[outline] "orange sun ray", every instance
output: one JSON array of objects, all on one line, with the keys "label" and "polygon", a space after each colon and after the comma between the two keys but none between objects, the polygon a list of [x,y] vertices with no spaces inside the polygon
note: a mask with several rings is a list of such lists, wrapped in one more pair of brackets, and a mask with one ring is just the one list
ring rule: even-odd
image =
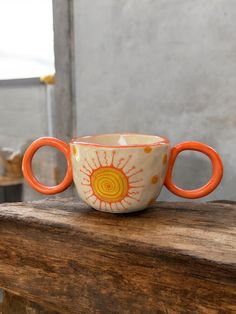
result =
[{"label": "orange sun ray", "polygon": [[98,152],[96,150],[97,159],[100,166],[102,167],[102,164],[100,160]]},{"label": "orange sun ray", "polygon": [[129,194],[128,194],[127,198],[128,197],[139,202],[140,200],[134,197]]},{"label": "orange sun ray", "polygon": [[92,173],[90,169],[89,169],[84,165],[82,166],[85,171],[87,171],[90,175]]},{"label": "orange sun ray", "polygon": [[135,176],[137,174],[142,172],[143,170],[144,169],[140,169],[140,170],[134,173],[127,177],[130,177],[128,178]]},{"label": "orange sun ray", "polygon": [[114,151],[112,151],[112,155],[111,166],[114,166],[114,160],[116,152]]},{"label": "orange sun ray", "polygon": [[134,166],[130,168],[126,173],[127,174],[131,172],[133,170],[137,168]]},{"label": "orange sun ray", "polygon": [[129,162],[132,156],[133,155],[129,155],[129,156],[125,163],[122,167],[121,169],[124,169],[125,167]]},{"label": "orange sun ray", "polygon": [[80,168],[80,172],[85,174],[85,175],[89,177],[89,174],[88,174],[82,170]]},{"label": "orange sun ray", "polygon": [[87,159],[86,157],[85,161],[90,168],[92,172],[94,169],[91,165]]},{"label": "orange sun ray", "polygon": [[87,177],[85,178],[83,178],[83,180],[89,183],[90,183],[90,180],[87,179]]},{"label": "orange sun ray", "polygon": [[139,183],[143,181],[143,178],[133,181],[128,182],[131,184],[135,183]]},{"label": "orange sun ray", "polygon": [[121,164],[125,159],[124,158],[120,158],[116,167],[119,168]]}]

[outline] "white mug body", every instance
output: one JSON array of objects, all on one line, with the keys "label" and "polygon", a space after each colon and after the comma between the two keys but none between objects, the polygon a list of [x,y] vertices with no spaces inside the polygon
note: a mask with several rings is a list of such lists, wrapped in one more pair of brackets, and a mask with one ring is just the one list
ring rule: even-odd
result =
[{"label": "white mug body", "polygon": [[85,137],[72,140],[70,144],[71,152],[73,179],[80,198],[89,205],[97,210],[115,213],[124,213],[142,210],[148,207],[158,196],[164,184],[167,168],[170,150],[168,141],[153,136],[134,134],[112,134],[90,137]]}]

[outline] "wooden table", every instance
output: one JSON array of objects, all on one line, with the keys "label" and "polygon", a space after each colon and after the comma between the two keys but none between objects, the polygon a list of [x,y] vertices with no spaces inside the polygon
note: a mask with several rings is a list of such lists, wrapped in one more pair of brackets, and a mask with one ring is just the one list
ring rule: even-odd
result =
[{"label": "wooden table", "polygon": [[73,199],[52,199],[30,203],[1,204],[0,209],[0,285],[5,291],[1,312],[5,314],[40,313],[133,313],[236,313],[236,205],[219,203],[173,203],[161,202],[153,204],[150,209],[138,213],[117,215],[98,212]]}]

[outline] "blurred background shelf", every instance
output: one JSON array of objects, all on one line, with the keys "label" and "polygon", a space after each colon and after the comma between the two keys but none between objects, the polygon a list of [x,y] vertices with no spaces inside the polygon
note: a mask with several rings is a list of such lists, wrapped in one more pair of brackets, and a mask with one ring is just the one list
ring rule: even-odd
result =
[{"label": "blurred background shelf", "polygon": [[9,202],[17,202],[22,201],[23,181],[22,179],[10,178],[8,177],[0,176],[0,203]]}]

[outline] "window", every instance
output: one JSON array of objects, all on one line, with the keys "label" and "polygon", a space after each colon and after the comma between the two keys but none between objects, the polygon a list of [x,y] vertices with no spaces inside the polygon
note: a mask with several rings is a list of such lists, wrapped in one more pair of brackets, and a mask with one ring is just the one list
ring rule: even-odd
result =
[{"label": "window", "polygon": [[0,79],[24,78],[31,77],[37,77],[54,73],[53,26],[52,0],[0,0]]}]

